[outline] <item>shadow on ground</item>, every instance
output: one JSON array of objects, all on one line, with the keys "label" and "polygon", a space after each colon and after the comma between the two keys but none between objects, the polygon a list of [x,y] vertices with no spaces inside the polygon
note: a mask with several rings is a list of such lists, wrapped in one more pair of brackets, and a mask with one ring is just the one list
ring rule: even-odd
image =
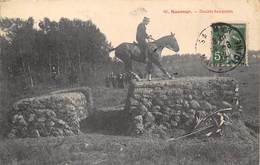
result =
[{"label": "shadow on ground", "polygon": [[81,122],[80,125],[81,131],[84,133],[100,133],[106,135],[125,135],[127,134],[128,124],[128,116],[124,110],[124,105],[119,105],[121,106],[117,106],[106,108],[101,108],[94,110],[94,113],[89,117]]}]

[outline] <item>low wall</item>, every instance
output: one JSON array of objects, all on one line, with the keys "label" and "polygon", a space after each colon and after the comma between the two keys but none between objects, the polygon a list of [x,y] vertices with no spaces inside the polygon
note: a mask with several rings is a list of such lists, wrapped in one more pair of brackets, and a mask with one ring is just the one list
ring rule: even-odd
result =
[{"label": "low wall", "polygon": [[190,77],[186,78],[178,78],[171,80],[159,80],[135,82],[129,87],[127,102],[125,108],[130,117],[130,122],[129,120],[130,128],[128,133],[132,135],[138,135],[147,133],[152,134],[174,136],[178,133],[177,130],[182,131],[180,134],[187,132],[194,128],[195,120],[195,114],[200,114],[201,116],[205,116],[210,113],[219,109],[224,108],[232,107],[234,108],[239,106],[238,97],[238,85],[237,81],[231,78],[223,77]]},{"label": "low wall", "polygon": [[83,87],[79,88],[75,88],[57,91],[55,91],[47,95],[23,99],[18,101],[14,104],[9,116],[10,120],[10,132],[8,135],[9,138],[20,137],[18,138],[31,137],[61,136],[76,135],[80,133],[80,126],[79,122],[84,119],[88,117],[93,105],[92,97],[90,88]]}]

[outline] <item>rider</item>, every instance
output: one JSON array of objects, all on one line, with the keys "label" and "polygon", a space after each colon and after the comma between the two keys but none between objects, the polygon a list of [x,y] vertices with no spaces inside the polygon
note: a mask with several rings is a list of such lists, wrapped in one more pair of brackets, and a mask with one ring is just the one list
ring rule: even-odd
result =
[{"label": "rider", "polygon": [[148,44],[147,39],[153,38],[152,37],[152,36],[147,34],[146,31],[146,25],[148,25],[150,21],[150,19],[146,17],[144,17],[142,22],[138,25],[137,30],[136,37],[136,41],[137,41],[139,46],[141,50],[141,53],[143,56],[144,61],[146,62],[148,61],[147,57],[148,59]]}]

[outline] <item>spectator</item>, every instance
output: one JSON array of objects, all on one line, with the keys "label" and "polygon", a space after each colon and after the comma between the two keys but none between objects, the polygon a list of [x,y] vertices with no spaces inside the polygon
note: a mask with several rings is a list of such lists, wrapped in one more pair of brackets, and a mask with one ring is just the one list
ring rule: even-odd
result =
[{"label": "spectator", "polygon": [[117,76],[118,84],[119,89],[120,88],[124,88],[124,84],[123,75],[122,73]]},{"label": "spectator", "polygon": [[110,78],[110,72],[105,78],[105,83],[106,87],[108,87],[109,88],[111,83]]},{"label": "spectator", "polygon": [[113,88],[116,88],[117,87],[116,76],[112,71],[111,74],[111,79]]}]

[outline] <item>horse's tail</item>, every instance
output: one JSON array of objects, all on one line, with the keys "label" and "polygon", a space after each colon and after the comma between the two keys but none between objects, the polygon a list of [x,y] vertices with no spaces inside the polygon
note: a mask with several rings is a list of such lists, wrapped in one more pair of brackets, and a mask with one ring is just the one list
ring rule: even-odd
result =
[{"label": "horse's tail", "polygon": [[117,46],[117,47],[109,49],[109,53],[117,49],[120,45]]},{"label": "horse's tail", "polygon": [[113,47],[109,49],[109,53],[116,50],[121,44],[119,45],[114,48]]},{"label": "horse's tail", "polygon": [[115,50],[117,48],[113,48],[109,49],[109,52],[111,52]]}]

